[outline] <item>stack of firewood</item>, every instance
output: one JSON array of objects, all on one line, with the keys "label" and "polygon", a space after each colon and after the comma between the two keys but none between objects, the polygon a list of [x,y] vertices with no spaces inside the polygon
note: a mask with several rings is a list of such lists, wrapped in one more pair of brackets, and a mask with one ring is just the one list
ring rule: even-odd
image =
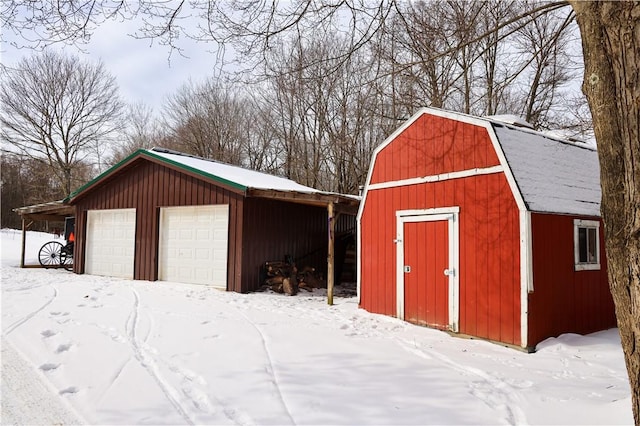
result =
[{"label": "stack of firewood", "polygon": [[264,263],[266,279],[264,283],[265,287],[270,289],[275,292],[291,295],[297,294],[300,288],[311,292],[315,288],[326,287],[326,283],[320,274],[316,273],[315,268],[306,266],[299,271],[294,263],[291,263],[278,261]]}]

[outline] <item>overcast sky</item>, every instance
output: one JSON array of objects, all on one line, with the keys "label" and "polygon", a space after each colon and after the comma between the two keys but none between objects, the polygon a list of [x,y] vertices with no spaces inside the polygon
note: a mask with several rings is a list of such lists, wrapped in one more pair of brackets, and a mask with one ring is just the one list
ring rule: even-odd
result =
[{"label": "overcast sky", "polygon": [[[110,21],[101,25],[92,36],[90,43],[81,46],[85,53],[73,46],[56,45],[56,48],[78,56],[84,60],[95,61],[102,60],[107,70],[116,78],[123,100],[132,103],[141,101],[154,108],[156,113],[160,112],[164,97],[172,93],[190,78],[195,81],[200,81],[213,74],[216,64],[215,46],[183,39],[178,42],[187,57],[183,57],[177,52],[171,53],[168,47],[153,43],[149,40],[139,40],[128,35],[137,29],[136,23],[131,21],[122,23]],[[28,49],[16,49],[8,43],[2,43],[2,61],[4,65],[12,66],[24,56],[37,53]],[[10,38],[11,34],[5,34],[4,37]]]}]

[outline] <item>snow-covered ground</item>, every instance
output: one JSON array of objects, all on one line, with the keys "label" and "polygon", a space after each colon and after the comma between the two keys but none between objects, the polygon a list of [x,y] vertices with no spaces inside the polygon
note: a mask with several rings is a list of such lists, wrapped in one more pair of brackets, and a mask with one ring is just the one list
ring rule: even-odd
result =
[{"label": "snow-covered ground", "polygon": [[[445,333],[359,310],[355,298],[335,298],[335,306],[327,306],[323,291],[303,292],[294,297],[268,293],[240,294],[222,292],[207,287],[174,283],[135,281],[75,274],[62,270],[19,269],[20,232],[2,230],[2,424],[46,423],[51,424],[227,424],[250,425],[315,424],[632,424],[629,387],[617,330],[610,330],[586,336],[564,335],[541,343],[534,355],[482,341],[456,338]],[[34,263],[39,247],[52,236],[29,232],[26,256]]]}]

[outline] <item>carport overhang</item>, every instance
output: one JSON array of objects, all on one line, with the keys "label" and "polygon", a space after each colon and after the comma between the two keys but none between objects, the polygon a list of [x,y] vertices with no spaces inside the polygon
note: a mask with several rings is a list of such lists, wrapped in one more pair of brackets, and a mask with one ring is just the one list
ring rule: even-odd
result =
[{"label": "carport overhang", "polygon": [[12,210],[20,215],[22,220],[22,236],[21,249],[20,268],[31,267],[39,267],[39,265],[25,265],[26,232],[34,222],[39,221],[60,222],[64,222],[67,217],[75,217],[75,207],[64,203],[64,200],[50,202],[23,207]]},{"label": "carport overhang", "polygon": [[247,188],[246,193],[248,197],[266,198],[326,208],[327,212],[328,235],[327,248],[327,301],[329,305],[333,305],[334,275],[335,251],[335,227],[337,217],[341,214],[345,214],[356,215],[358,211],[360,202],[360,197],[327,192],[310,192],[284,191],[265,189]]}]

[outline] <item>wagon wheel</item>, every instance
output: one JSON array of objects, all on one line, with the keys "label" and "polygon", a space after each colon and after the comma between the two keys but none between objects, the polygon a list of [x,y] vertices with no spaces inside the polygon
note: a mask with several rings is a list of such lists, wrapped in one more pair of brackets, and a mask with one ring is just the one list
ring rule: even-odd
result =
[{"label": "wagon wheel", "polygon": [[71,271],[73,268],[73,244],[67,245],[62,247],[60,254],[60,264],[67,270]]},{"label": "wagon wheel", "polygon": [[57,266],[61,264],[61,253],[63,246],[62,244],[56,241],[51,241],[44,244],[41,248],[39,252],[39,262],[44,268]]}]

